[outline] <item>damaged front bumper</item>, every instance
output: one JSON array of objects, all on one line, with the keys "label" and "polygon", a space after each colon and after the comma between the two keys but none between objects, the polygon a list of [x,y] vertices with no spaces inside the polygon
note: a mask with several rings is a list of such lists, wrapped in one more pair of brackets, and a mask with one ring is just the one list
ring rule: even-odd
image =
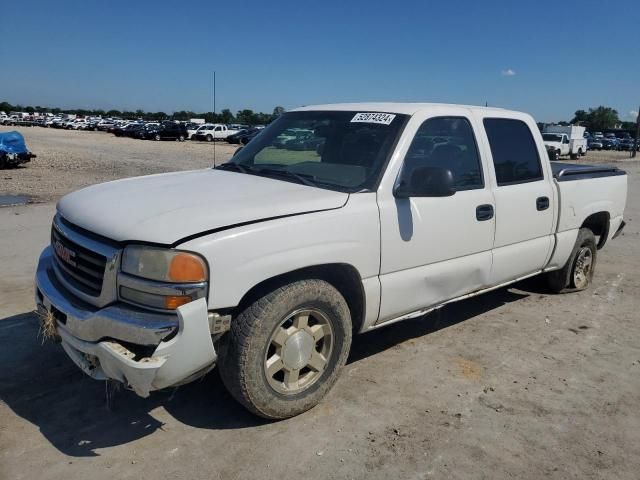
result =
[{"label": "damaged front bumper", "polygon": [[[36,303],[41,316],[52,317],[64,350],[79,368],[95,379],[112,379],[123,383],[145,398],[151,391],[185,383],[205,373],[214,367],[217,356],[212,340],[206,300],[201,298],[178,308],[175,315],[148,312],[123,304],[116,304],[100,309],[91,306],[70,295],[58,281],[53,270],[52,248],[48,247],[41,255],[36,274]],[[142,349],[134,348],[141,345]]]}]

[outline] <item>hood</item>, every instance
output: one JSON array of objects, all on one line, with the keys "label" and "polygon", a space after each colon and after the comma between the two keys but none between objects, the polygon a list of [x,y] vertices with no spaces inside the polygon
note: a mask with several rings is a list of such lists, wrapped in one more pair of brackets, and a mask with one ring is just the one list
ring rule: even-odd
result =
[{"label": "hood", "polygon": [[89,231],[116,241],[140,241],[164,244],[173,244],[186,237],[207,231],[277,217],[340,208],[347,202],[348,194],[253,175],[210,169],[154,175],[125,179],[91,186],[67,195],[60,200],[57,207],[59,213],[70,222]]},{"label": "hood", "polygon": [[549,147],[560,148],[562,144],[561,142],[545,141],[544,140],[544,145]]}]

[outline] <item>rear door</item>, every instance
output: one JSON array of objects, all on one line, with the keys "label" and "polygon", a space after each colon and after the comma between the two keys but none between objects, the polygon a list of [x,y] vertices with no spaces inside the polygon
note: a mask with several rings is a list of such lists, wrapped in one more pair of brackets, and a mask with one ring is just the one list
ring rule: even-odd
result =
[{"label": "rear door", "polygon": [[495,205],[496,226],[490,284],[495,285],[541,270],[548,260],[552,246],[552,236],[555,214],[555,192],[547,162],[541,162],[545,154],[542,141],[536,142],[534,134],[540,135],[535,124],[531,118],[525,115],[520,118],[490,116],[491,112],[480,114],[488,147],[492,176]]}]

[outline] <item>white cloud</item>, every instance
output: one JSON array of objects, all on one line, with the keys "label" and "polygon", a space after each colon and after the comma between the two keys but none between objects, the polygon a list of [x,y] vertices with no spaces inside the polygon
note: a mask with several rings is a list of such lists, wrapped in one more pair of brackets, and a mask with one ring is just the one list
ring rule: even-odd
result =
[{"label": "white cloud", "polygon": [[516,74],[516,73],[513,69],[509,68],[508,69],[502,70],[501,73],[502,76],[515,76]]},{"label": "white cloud", "polygon": [[638,111],[632,110],[630,111],[629,112],[629,116],[633,118],[636,118],[638,115]]}]

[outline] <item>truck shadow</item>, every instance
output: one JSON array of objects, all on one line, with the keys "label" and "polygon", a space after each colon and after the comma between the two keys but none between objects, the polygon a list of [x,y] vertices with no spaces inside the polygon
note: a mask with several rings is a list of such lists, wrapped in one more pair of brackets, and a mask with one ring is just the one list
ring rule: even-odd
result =
[{"label": "truck shadow", "polygon": [[[269,423],[252,415],[236,403],[226,391],[215,370],[201,380],[170,391],[156,392],[145,400],[126,390],[116,392],[114,408],[107,410],[105,383],[92,380],[77,369],[67,357],[60,346],[50,341],[41,342],[36,314],[29,312],[0,320],[0,393],[0,400],[17,415],[38,427],[43,436],[64,454],[79,457],[99,456],[96,450],[129,443],[163,429],[164,423],[157,419],[166,413],[152,416],[151,412],[160,406],[172,417],[186,425],[205,429],[235,429],[250,428]],[[360,361],[409,339],[419,337],[464,321],[472,317],[526,297],[528,293],[518,293],[504,288],[484,295],[447,306],[429,315],[355,337],[348,363]]]}]

